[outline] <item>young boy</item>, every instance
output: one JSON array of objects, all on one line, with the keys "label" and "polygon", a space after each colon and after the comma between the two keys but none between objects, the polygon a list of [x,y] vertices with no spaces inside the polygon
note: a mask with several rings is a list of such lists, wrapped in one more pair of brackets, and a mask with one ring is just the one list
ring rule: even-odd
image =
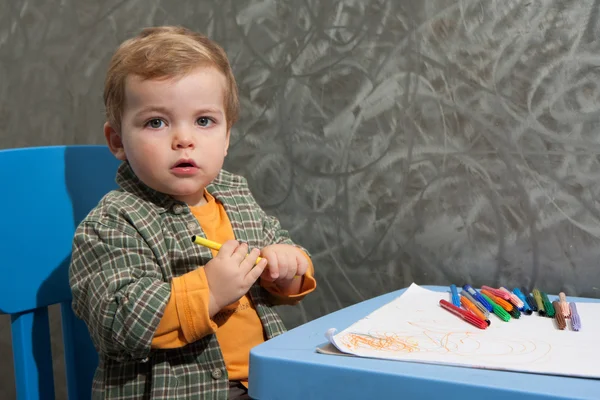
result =
[{"label": "young boy", "polygon": [[[238,115],[238,99],[235,81],[224,50],[206,37],[179,27],[148,28],[121,45],[112,58],[105,83],[104,98],[107,114],[104,132],[110,151],[122,162],[116,178],[120,188],[106,195],[80,224],[74,237],[70,279],[75,314],[85,321],[99,354],[99,365],[93,381],[93,398],[114,399],[212,399],[247,398],[249,352],[251,348],[283,332],[285,328],[272,306],[276,304],[295,304],[316,287],[311,260],[305,250],[294,244],[275,218],[266,215],[253,198],[244,178],[221,170],[230,140],[230,130]],[[192,242],[193,234],[224,244],[217,253]],[[254,265],[259,255],[264,259]]]}]

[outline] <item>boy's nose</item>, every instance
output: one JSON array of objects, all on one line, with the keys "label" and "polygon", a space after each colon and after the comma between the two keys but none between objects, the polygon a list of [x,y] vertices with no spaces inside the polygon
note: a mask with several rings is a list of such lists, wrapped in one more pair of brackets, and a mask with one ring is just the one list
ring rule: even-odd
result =
[{"label": "boy's nose", "polygon": [[176,133],[173,139],[173,148],[176,149],[189,148],[194,146],[194,144],[191,135],[185,132],[180,132]]}]

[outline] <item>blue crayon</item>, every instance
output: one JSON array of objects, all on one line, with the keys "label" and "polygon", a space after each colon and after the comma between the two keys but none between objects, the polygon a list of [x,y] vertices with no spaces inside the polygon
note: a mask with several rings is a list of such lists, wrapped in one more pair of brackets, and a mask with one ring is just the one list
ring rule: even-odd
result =
[{"label": "blue crayon", "polygon": [[514,287],[513,292],[524,304],[524,306],[519,310],[521,311],[527,315],[531,315],[533,311],[531,309],[524,294],[522,293],[520,289]]},{"label": "blue crayon", "polygon": [[459,308],[461,307],[460,298],[458,294],[457,288],[456,285],[452,284],[453,285],[450,285],[451,292],[451,296],[452,304]]},{"label": "blue crayon", "polygon": [[537,312],[538,311],[537,304],[535,300],[531,294],[530,294],[526,296],[527,303],[533,312]]},{"label": "blue crayon", "polygon": [[490,312],[483,305],[467,292],[468,291],[462,290],[461,295],[465,297],[470,301],[483,313],[486,318],[489,316]]},{"label": "blue crayon", "polygon": [[478,292],[469,285],[465,284],[462,289],[466,291],[485,307],[488,311],[493,312],[493,308],[491,304]]}]

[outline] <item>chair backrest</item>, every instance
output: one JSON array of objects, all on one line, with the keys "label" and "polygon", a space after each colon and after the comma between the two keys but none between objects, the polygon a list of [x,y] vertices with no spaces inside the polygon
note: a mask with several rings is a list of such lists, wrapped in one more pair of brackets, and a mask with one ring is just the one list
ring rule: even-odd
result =
[{"label": "chair backrest", "polygon": [[10,314],[17,397],[21,399],[54,399],[54,384],[48,312],[48,306],[60,303],[68,395],[70,399],[86,399],[90,397],[92,377],[99,361],[84,323],[75,317],[71,309],[71,293],[68,281],[68,272],[73,234],[77,225],[108,191],[116,187],[115,176],[119,163],[105,146],[53,146],[0,150],[0,157],[0,225],[0,314]]}]

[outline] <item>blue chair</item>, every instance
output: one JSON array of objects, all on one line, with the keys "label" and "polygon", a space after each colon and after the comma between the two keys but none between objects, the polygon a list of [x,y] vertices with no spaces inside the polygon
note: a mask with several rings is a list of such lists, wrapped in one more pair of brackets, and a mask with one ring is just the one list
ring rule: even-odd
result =
[{"label": "blue chair", "polygon": [[74,315],[71,309],[71,295],[68,278],[72,239],[76,226],[107,192],[116,187],[115,176],[119,163],[105,146],[55,146],[0,150],[0,209],[3,215],[0,220],[0,314],[10,314],[17,399],[54,399],[54,384],[48,312],[48,306],[60,303],[68,395],[70,399],[90,399],[92,377],[98,362],[98,357],[85,324]]}]

